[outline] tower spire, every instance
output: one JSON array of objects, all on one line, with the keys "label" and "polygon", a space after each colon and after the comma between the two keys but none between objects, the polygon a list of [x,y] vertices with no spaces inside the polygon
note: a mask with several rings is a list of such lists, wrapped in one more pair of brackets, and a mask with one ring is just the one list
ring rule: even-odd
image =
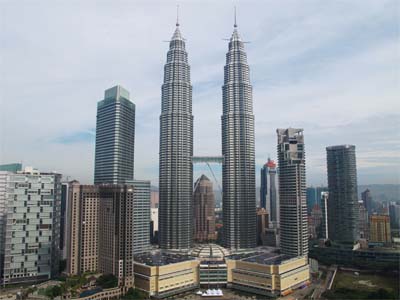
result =
[{"label": "tower spire", "polygon": [[236,6],[234,6],[234,28],[237,28],[236,11]]},{"label": "tower spire", "polygon": [[177,4],[177,9],[176,24],[177,28],[180,24],[179,23],[179,4]]}]

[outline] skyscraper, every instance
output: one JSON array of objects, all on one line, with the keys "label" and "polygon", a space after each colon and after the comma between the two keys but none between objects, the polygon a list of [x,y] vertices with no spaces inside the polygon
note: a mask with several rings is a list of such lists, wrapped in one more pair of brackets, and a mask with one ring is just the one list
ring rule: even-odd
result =
[{"label": "skyscraper", "polygon": [[196,181],[193,195],[194,215],[194,240],[201,242],[208,241],[216,239],[215,216],[215,199],[212,182],[204,174]]},{"label": "skyscraper", "polygon": [[277,151],[278,153],[279,177],[280,215],[280,226],[281,230],[280,241],[281,249],[282,253],[289,255],[298,256],[308,255],[308,233],[307,214],[306,191],[305,155],[303,129],[287,128],[289,129],[277,129],[278,141]]},{"label": "skyscraper", "polygon": [[342,242],[347,242],[351,243],[359,239],[359,210],[357,192],[357,176],[356,163],[355,146],[351,145],[340,145],[338,146],[331,146],[326,148],[327,154],[328,185],[329,189],[328,213],[329,233],[329,238],[335,241]]},{"label": "skyscraper", "polygon": [[182,36],[177,22],[175,31],[169,44],[169,50],[167,54],[167,61],[164,68],[164,82],[162,86],[162,98],[160,122],[159,180],[159,237],[160,247],[164,249],[171,249],[188,250],[192,244],[192,208],[193,174],[192,164],[193,148],[193,126],[192,103],[192,87],[190,81],[190,67],[188,63],[188,57],[185,47],[185,42]]},{"label": "skyscraper", "polygon": [[369,189],[367,189],[361,193],[361,197],[365,208],[366,209],[368,214],[368,218],[372,215],[373,205],[373,201],[371,193]]},{"label": "skyscraper", "polygon": [[254,121],[252,97],[252,87],[250,83],[249,68],[243,42],[238,33],[235,20],[234,30],[229,42],[229,49],[226,55],[226,64],[224,68],[224,84],[222,88],[223,96],[222,135],[222,153],[225,159],[222,166],[223,188],[223,242],[225,247],[236,249],[253,248],[256,244],[256,206],[255,183],[255,156],[254,133]]},{"label": "skyscraper", "polygon": [[329,226],[328,221],[328,214],[327,209],[328,211],[329,192],[322,192],[321,195],[321,204],[322,220],[320,236],[324,239],[328,239],[329,237],[328,230]]},{"label": "skyscraper", "polygon": [[261,177],[260,200],[260,206],[265,209],[269,212],[271,224],[273,227],[277,227],[278,217],[278,203],[277,186],[276,173],[277,175],[276,165],[274,161],[268,158],[268,160],[261,170]]},{"label": "skyscraper", "polygon": [[135,105],[130,99],[129,92],[120,86],[116,86],[105,91],[104,100],[98,102],[97,111],[96,138],[94,184],[100,184],[104,183],[113,184],[119,184],[123,183],[127,180],[133,180],[134,176],[134,152],[135,130]]},{"label": "skyscraper", "polygon": [[388,215],[372,215],[370,218],[370,242],[375,243],[391,243],[391,238],[390,219]]},{"label": "skyscraper", "polygon": [[32,282],[51,279],[58,274],[60,254],[59,244],[60,240],[60,227],[61,175],[54,173],[42,173],[32,168],[27,168],[17,173],[1,172],[0,181],[0,188],[4,188],[0,197],[0,201],[6,200],[5,206],[6,210],[3,216],[6,227],[3,238],[4,243],[0,243],[0,253],[4,253],[4,261],[1,282],[6,285],[27,282]]}]

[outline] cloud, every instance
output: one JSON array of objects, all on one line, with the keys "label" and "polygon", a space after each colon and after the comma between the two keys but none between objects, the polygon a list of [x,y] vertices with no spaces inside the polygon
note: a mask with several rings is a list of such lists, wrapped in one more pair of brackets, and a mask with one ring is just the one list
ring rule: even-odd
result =
[{"label": "cloud", "polygon": [[[163,42],[172,36],[175,20],[175,1],[67,1],[1,1],[0,6],[1,15],[0,50],[0,162],[21,161],[44,170],[54,169],[87,183],[93,180],[94,142],[92,134],[96,121],[96,106],[107,88],[119,83],[129,90],[136,107],[135,177],[149,179],[157,186],[160,100],[163,69],[169,44]],[[325,147],[332,144],[356,143],[360,183],[398,183],[398,160],[393,153],[399,149],[398,122],[398,64],[398,5],[396,1],[329,1],[282,1],[241,1],[237,2],[239,31],[244,40],[251,42],[246,45],[254,93],[254,109],[256,124],[256,161],[259,168],[269,155],[276,157],[276,127],[301,127],[305,129],[308,184],[325,183]],[[229,37],[232,31],[233,10],[231,1],[187,1],[181,4],[181,28],[187,43],[193,88],[194,144],[196,155],[218,155],[221,151],[221,128],[223,69],[228,43],[221,39]]]}]

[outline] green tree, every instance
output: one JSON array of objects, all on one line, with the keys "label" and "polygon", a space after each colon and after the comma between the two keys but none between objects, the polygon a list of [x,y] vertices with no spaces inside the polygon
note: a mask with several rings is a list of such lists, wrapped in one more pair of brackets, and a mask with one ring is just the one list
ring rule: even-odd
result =
[{"label": "green tree", "polygon": [[102,287],[104,289],[113,288],[118,286],[118,279],[112,274],[104,274],[106,275],[101,275],[96,281],[97,285]]}]

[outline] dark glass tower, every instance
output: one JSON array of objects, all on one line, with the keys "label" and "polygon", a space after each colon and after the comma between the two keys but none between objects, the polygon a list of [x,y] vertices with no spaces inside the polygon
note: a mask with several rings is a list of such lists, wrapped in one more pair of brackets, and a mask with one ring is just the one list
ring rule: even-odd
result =
[{"label": "dark glass tower", "polygon": [[164,68],[164,82],[162,86],[162,103],[160,121],[159,180],[159,237],[160,247],[164,249],[188,250],[192,244],[192,207],[193,173],[191,160],[193,155],[193,127],[192,104],[192,87],[190,81],[190,69],[184,40],[181,35],[179,28],[179,23],[177,23],[175,32],[170,42],[167,57],[167,61]]},{"label": "dark glass tower", "polygon": [[280,223],[281,232],[280,239],[280,244],[282,253],[293,256],[304,256],[308,255],[308,225],[307,218],[306,185],[305,155],[303,129],[287,128],[289,129],[277,129],[278,140],[277,153],[278,151],[279,175]]},{"label": "dark glass tower", "polygon": [[229,43],[229,49],[226,55],[226,64],[224,68],[223,103],[222,128],[222,152],[224,159],[222,168],[223,182],[223,242],[225,247],[235,249],[253,248],[256,244],[256,211],[255,178],[255,156],[254,133],[254,121],[252,97],[252,87],[250,83],[249,68],[243,42],[239,36],[235,22],[234,31]]},{"label": "dark glass tower", "polygon": [[96,135],[95,160],[94,183],[99,184],[107,183],[110,184],[119,184],[123,183],[127,180],[133,180],[134,174],[134,152],[135,130],[135,105],[130,101],[129,92],[120,86],[116,86],[105,91],[105,98],[98,103],[97,112]]},{"label": "dark glass tower", "polygon": [[359,239],[359,207],[357,193],[357,176],[356,163],[355,146],[351,145],[340,145],[338,146],[331,146],[326,148],[327,154],[327,160],[328,182],[329,191],[328,212],[329,238],[335,241],[351,243]]},{"label": "dark glass tower", "polygon": [[278,202],[276,174],[277,174],[276,165],[272,159],[268,158],[268,162],[264,164],[263,168],[261,170],[261,176],[260,199],[260,207],[266,209],[269,213],[271,223],[272,227],[277,227],[278,219]]}]

